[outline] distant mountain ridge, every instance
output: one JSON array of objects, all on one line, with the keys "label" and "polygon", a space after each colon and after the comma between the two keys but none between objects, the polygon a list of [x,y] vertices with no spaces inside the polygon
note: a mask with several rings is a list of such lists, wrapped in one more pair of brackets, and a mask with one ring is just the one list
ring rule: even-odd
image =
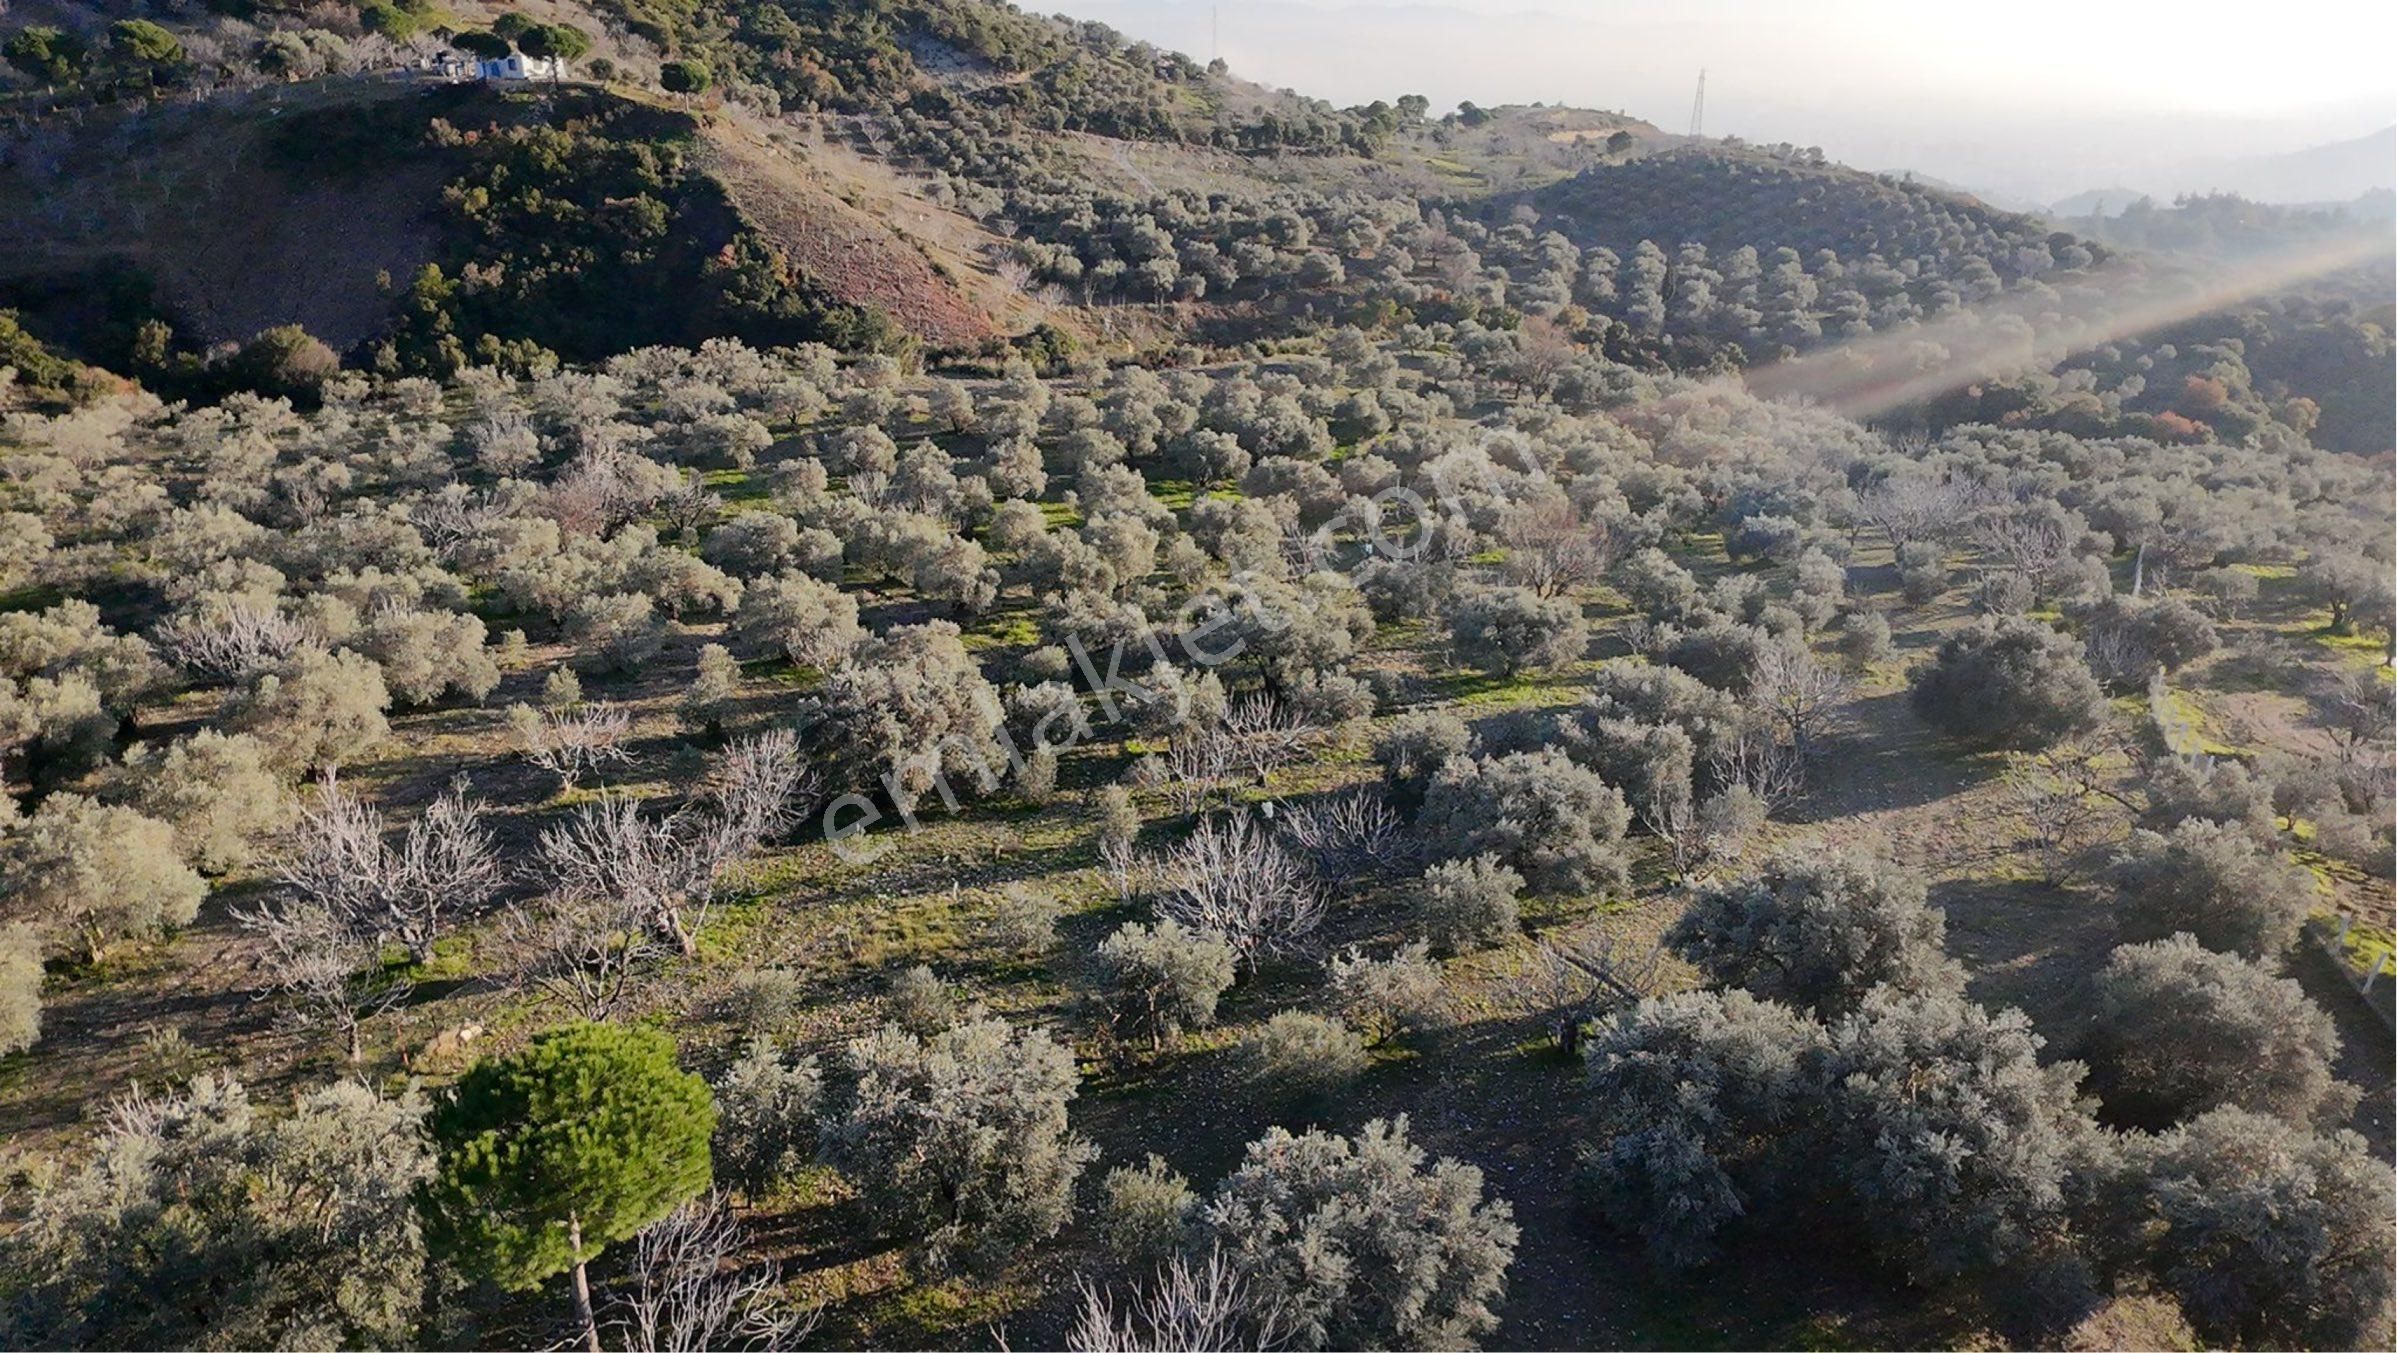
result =
[{"label": "distant mountain ridge", "polygon": [[2161,168],[2152,179],[2139,186],[2121,184],[2083,191],[2050,203],[2046,212],[2059,219],[2084,218],[2093,214],[2114,216],[2144,197],[2167,206],[2178,196],[2229,192],[2258,203],[2318,208],[2361,203],[2361,213],[2369,213],[2372,195],[2397,190],[2397,124],[2368,135],[2277,154],[2192,160]]}]

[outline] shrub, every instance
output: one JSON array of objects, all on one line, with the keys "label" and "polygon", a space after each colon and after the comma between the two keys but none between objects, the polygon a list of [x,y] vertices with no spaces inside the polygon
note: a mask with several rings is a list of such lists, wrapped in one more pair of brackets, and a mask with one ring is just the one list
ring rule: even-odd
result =
[{"label": "shrub", "polygon": [[1104,1245],[1117,1260],[1127,1263],[1158,1260],[1170,1255],[1179,1245],[1198,1202],[1187,1178],[1169,1168],[1161,1157],[1151,1153],[1140,1166],[1116,1166],[1103,1177],[1098,1227]]},{"label": "shrub", "polygon": [[978,1020],[920,1039],[891,1026],[851,1044],[846,1058],[852,1082],[823,1130],[823,1156],[850,1180],[877,1226],[917,1242],[919,1260],[936,1272],[960,1263],[985,1270],[1014,1260],[1023,1247],[1055,1235],[1071,1214],[1075,1181],[1096,1150],[1067,1130],[1067,1106],[1077,1092],[1073,1056],[1038,1029],[1016,1031],[995,1020]]},{"label": "shrub", "polygon": [[1911,699],[1917,714],[1949,735],[1983,746],[2040,749],[2096,726],[2104,716],[2104,698],[2082,658],[2079,643],[2041,623],[2018,617],[1981,621],[1943,641],[1932,660],[1914,669]]},{"label": "shrub", "polygon": [[1415,920],[1434,948],[1443,953],[1457,953],[1501,944],[1518,933],[1518,898],[1525,882],[1520,874],[1501,863],[1493,853],[1435,864],[1426,870],[1415,896]]},{"label": "shrub", "polygon": [[1449,859],[1489,855],[1518,872],[1536,893],[1580,892],[1619,884],[1626,874],[1620,846],[1630,815],[1620,793],[1554,750],[1450,761],[1431,782],[1419,821],[1431,850]]},{"label": "shrub", "polygon": [[1850,614],[1843,623],[1838,643],[1839,651],[1851,669],[1861,672],[1878,663],[1891,660],[1896,652],[1888,619],[1878,611],[1860,610]]},{"label": "shrub", "polygon": [[1780,854],[1754,875],[1702,888],[1665,941],[1714,982],[1831,1018],[1856,1010],[1870,990],[1883,986],[1905,993],[1955,993],[1962,989],[1962,972],[1944,951],[1944,917],[1925,903],[1926,890],[1919,878],[1892,863],[1863,855],[1819,849]]},{"label": "shrub", "polygon": [[2133,1148],[2133,1169],[2141,1179],[2123,1226],[2146,1234],[2146,1265],[2161,1288],[2174,1295],[2202,1340],[2252,1347],[2364,1348],[2385,1337],[2394,1251],[2387,1188],[2388,1166],[2353,1132],[2317,1136],[2270,1117],[2228,1107],[2212,1110],[2185,1127]]},{"label": "shrub", "polygon": [[1897,556],[1901,593],[1907,602],[1914,605],[1928,604],[1947,588],[1948,578],[1945,546],[1927,541],[1908,541],[1898,548]]},{"label": "shrub", "polygon": [[1506,1201],[1485,1199],[1481,1171],[1448,1158],[1431,1163],[1409,1139],[1406,1118],[1372,1121],[1355,1138],[1313,1131],[1295,1137],[1277,1127],[1249,1146],[1243,1164],[1219,1186],[1198,1217],[1197,1228],[1248,1286],[1258,1305],[1275,1309],[1297,1348],[1456,1347],[1490,1331],[1519,1236]]},{"label": "shrub", "polygon": [[1339,1020],[1305,1011],[1287,1010],[1274,1015],[1245,1038],[1238,1049],[1241,1077],[1267,1098],[1288,1103],[1306,1101],[1342,1087],[1364,1073],[1369,1059],[1364,1038]]},{"label": "shrub", "polygon": [[2316,894],[2310,872],[2264,852],[2240,827],[2192,819],[2178,824],[2167,836],[2145,830],[2135,833],[2117,866],[2125,934],[2135,940],[2155,939],[2186,931],[2207,948],[2260,960],[2275,960],[2295,940]]},{"label": "shrub", "polygon": [[1641,1234],[1653,1259],[1678,1268],[1713,1258],[1721,1230],[1744,1216],[1760,1216],[1806,1161],[1796,1142],[1821,1103],[1808,1059],[1821,1051],[1821,1028],[1788,1007],[1735,991],[1683,993],[1641,1002],[1604,1020],[1582,1045],[1594,1118],[1582,1162],[1600,1210],[1612,1225]]},{"label": "shrub", "polygon": [[1444,981],[1441,967],[1429,957],[1429,947],[1421,940],[1401,947],[1385,959],[1367,959],[1353,950],[1332,960],[1329,972],[1331,994],[1344,1018],[1376,1044],[1403,1033],[1416,1033],[1439,1024],[1444,1016]]},{"label": "shrub", "polygon": [[30,925],[16,923],[0,926],[0,1058],[30,1047],[39,1039],[41,1023],[41,991],[44,975],[41,944],[38,935]]},{"label": "shrub", "polygon": [[1053,892],[1031,885],[1018,883],[1007,885],[996,905],[991,922],[991,933],[998,945],[1011,954],[1036,955],[1045,953],[1056,945],[1058,922],[1064,911],[1063,905]]},{"label": "shrub", "polygon": [[339,370],[340,360],[335,352],[296,323],[263,330],[242,347],[230,363],[230,373],[245,387],[264,394],[304,401],[313,400],[321,386]]},{"label": "shrub", "polygon": [[168,825],[126,808],[106,806],[80,795],[58,792],[45,799],[34,814],[0,840],[0,922],[21,922],[43,933],[49,946],[96,962],[113,942],[188,924],[196,915],[207,886],[183,861]]},{"label": "shrub", "polygon": [[1528,587],[1492,586],[1471,589],[1458,597],[1450,610],[1450,639],[1457,659],[1490,672],[1512,676],[1526,669],[1547,670],[1580,660],[1587,646],[1587,629],[1579,604],[1568,597],[1543,597]]},{"label": "shrub", "polygon": [[783,1027],[797,1011],[803,998],[804,985],[799,976],[788,968],[749,969],[734,976],[723,1002],[724,1013],[736,1026],[753,1035],[772,1033]]},{"label": "shrub", "polygon": [[1153,926],[1130,923],[1104,940],[1096,953],[1108,992],[1112,1018],[1130,1033],[1148,1035],[1154,1048],[1184,1028],[1212,1024],[1218,1002],[1235,977],[1232,947],[1211,932],[1189,930],[1169,918]]},{"label": "shrub", "polygon": [[928,965],[918,964],[902,971],[893,981],[886,997],[888,1018],[901,1028],[920,1037],[929,1037],[952,1027],[961,1018],[961,1006],[957,992],[938,977]]},{"label": "shrub", "polygon": [[771,1038],[760,1035],[749,1040],[741,1055],[712,1085],[718,1116],[712,1146],[718,1180],[755,1200],[765,1196],[812,1161],[817,1139],[823,1095],[822,1075],[815,1057],[790,1060]]},{"label": "shrub", "polygon": [[2277,1116],[2295,1125],[2342,1120],[2353,1106],[2357,1092],[2332,1078],[2340,1041],[2331,1020],[2296,984],[2236,955],[2210,952],[2187,934],[2116,949],[2097,983],[2098,1007],[2089,1045],[2111,1108],[2135,1120],[2171,1122],[2226,1105]]},{"label": "shrub", "polygon": [[714,78],[712,70],[705,62],[688,58],[678,58],[663,63],[660,68],[660,84],[667,92],[690,95],[702,93],[712,86]]}]

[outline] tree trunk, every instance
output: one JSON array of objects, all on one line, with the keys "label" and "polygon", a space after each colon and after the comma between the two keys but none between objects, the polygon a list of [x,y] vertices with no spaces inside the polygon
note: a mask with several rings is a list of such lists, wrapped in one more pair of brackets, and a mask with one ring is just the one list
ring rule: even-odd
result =
[{"label": "tree trunk", "polygon": [[576,1313],[582,1324],[588,1353],[603,1353],[591,1300],[578,1214],[570,1212],[568,1225],[570,1246],[573,1258],[573,1285]]},{"label": "tree trunk", "polygon": [[2135,555],[2132,595],[2135,599],[2141,596],[2143,588],[2144,568],[2148,547],[2146,542],[2142,540]]},{"label": "tree trunk", "polygon": [[353,1066],[362,1061],[363,1052],[362,1045],[362,1025],[358,1020],[351,1020],[347,1032],[347,1059]]}]

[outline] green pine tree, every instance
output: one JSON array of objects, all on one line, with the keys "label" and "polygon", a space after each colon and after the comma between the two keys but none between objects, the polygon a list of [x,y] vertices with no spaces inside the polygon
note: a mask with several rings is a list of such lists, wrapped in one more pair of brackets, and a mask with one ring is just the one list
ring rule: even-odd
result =
[{"label": "green pine tree", "polygon": [[673,1040],[655,1031],[582,1023],[541,1035],[522,1051],[472,1067],[434,1116],[432,1130],[440,1151],[440,1168],[425,1193],[426,1232],[432,1248],[471,1274],[522,1291],[571,1268],[577,1314],[593,1353],[600,1349],[585,1265],[609,1243],[626,1239],[710,1185],[709,1143],[717,1113],[703,1079],[677,1069]]}]

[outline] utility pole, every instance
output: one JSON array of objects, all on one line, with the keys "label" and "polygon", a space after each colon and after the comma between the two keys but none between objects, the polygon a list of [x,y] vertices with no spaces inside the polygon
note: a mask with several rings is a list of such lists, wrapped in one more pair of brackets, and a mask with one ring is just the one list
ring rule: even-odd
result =
[{"label": "utility pole", "polygon": [[1703,67],[1699,74],[1691,113],[1689,133],[1690,137],[1695,138],[1702,136],[1706,73]]}]

